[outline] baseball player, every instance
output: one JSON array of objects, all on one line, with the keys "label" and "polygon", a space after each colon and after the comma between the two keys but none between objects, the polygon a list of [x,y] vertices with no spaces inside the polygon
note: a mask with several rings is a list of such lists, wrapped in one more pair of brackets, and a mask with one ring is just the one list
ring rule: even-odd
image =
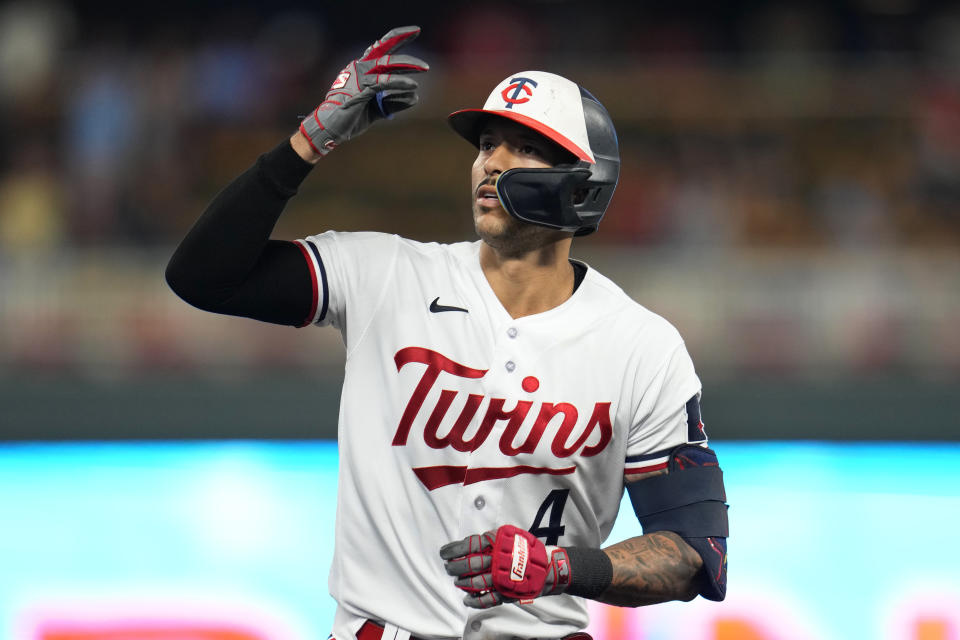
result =
[{"label": "baseball player", "polygon": [[[478,241],[449,244],[423,243],[383,233],[323,233],[294,241],[269,239],[279,215],[307,174],[339,145],[418,102],[415,75],[429,69],[425,61],[396,52],[419,34],[419,27],[394,28],[343,69],[324,99],[295,132],[219,193],[175,252],[166,271],[169,284],[184,300],[202,309],[282,324],[332,326],[340,330],[347,352],[339,422],[339,492],[330,591],[338,603],[331,637],[337,640],[421,639],[506,640],[584,640],[588,621],[584,597],[628,607],[696,597],[720,600],[725,596],[727,516],[722,475],[699,418],[700,383],[680,335],[668,322],[633,301],[611,281],[570,255],[572,237],[595,232],[617,185],[620,161],[614,124],[598,100],[570,80],[542,71],[515,72],[493,89],[483,108],[458,111],[448,118],[453,129],[477,148],[469,194]],[[625,487],[645,534],[601,549],[614,523]]]}]

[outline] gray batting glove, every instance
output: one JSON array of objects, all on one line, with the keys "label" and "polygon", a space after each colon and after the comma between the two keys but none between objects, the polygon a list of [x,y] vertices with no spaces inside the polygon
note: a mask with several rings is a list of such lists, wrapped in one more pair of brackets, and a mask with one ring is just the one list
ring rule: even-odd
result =
[{"label": "gray batting glove", "polygon": [[560,594],[567,589],[571,580],[570,560],[565,548],[554,546],[546,546],[530,533],[512,525],[504,525],[495,530],[473,535],[444,545],[439,552],[447,574],[456,577],[454,585],[466,593],[463,602],[469,607],[483,609],[509,602],[527,603],[540,596]]},{"label": "gray batting glove", "polygon": [[369,47],[361,57],[351,62],[341,71],[321,104],[301,122],[300,130],[316,153],[324,156],[341,143],[362,133],[378,119],[390,118],[395,113],[414,106],[418,101],[417,82],[403,74],[419,73],[430,69],[427,63],[413,56],[392,54],[393,52],[419,35],[421,29],[416,26],[394,28]]}]

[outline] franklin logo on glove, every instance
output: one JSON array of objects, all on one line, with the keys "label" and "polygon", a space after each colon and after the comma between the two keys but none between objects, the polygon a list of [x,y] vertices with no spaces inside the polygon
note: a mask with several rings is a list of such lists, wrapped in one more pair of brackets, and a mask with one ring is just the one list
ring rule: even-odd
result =
[{"label": "franklin logo on glove", "polygon": [[527,565],[528,555],[528,545],[526,539],[520,536],[514,536],[513,561],[510,576],[511,581],[519,582],[523,580]]},{"label": "franklin logo on glove", "polygon": [[[440,551],[447,573],[456,577],[455,585],[467,594],[463,603],[474,608],[487,608],[507,602],[528,603],[540,596],[559,594],[569,590],[573,575],[567,548],[547,546],[531,533],[512,525],[504,525],[495,530],[472,536],[444,545]],[[594,572],[592,567],[586,567],[585,578]]]}]

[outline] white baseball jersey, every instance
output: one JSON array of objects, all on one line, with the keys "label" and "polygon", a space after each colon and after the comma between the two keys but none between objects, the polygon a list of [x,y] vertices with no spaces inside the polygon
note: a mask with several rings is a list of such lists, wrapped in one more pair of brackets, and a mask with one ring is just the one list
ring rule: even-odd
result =
[{"label": "white baseball jersey", "polygon": [[484,610],[469,609],[437,553],[445,543],[511,523],[531,531],[549,545],[600,547],[611,530],[623,495],[624,477],[664,467],[669,449],[689,441],[705,441],[697,409],[688,421],[688,402],[695,402],[701,387],[680,335],[668,322],[631,300],[620,288],[591,268],[571,298],[547,312],[515,319],[508,314],[487,282],[479,263],[480,241],[448,245],[419,243],[387,234],[330,232],[298,241],[311,265],[316,289],[314,323],[338,327],[346,345],[346,370],[339,417],[339,488],[334,559],[329,580],[330,592],[339,604],[333,630],[336,640],[351,640],[365,619],[371,619],[420,637],[501,640],[514,637],[554,639],[582,629],[588,622],[584,600],[565,594],[538,598],[531,605],[508,604]]}]

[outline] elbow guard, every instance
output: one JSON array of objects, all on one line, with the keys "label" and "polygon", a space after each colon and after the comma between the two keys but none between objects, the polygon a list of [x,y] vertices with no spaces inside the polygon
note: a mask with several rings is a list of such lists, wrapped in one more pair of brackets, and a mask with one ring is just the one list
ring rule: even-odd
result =
[{"label": "elbow guard", "polygon": [[711,600],[723,600],[726,594],[728,518],[723,476],[716,454],[709,448],[693,444],[684,444],[671,451],[666,474],[628,484],[627,488],[635,512],[646,534],[658,531],[672,531],[681,536],[703,559],[705,581],[700,590],[702,596]]}]

